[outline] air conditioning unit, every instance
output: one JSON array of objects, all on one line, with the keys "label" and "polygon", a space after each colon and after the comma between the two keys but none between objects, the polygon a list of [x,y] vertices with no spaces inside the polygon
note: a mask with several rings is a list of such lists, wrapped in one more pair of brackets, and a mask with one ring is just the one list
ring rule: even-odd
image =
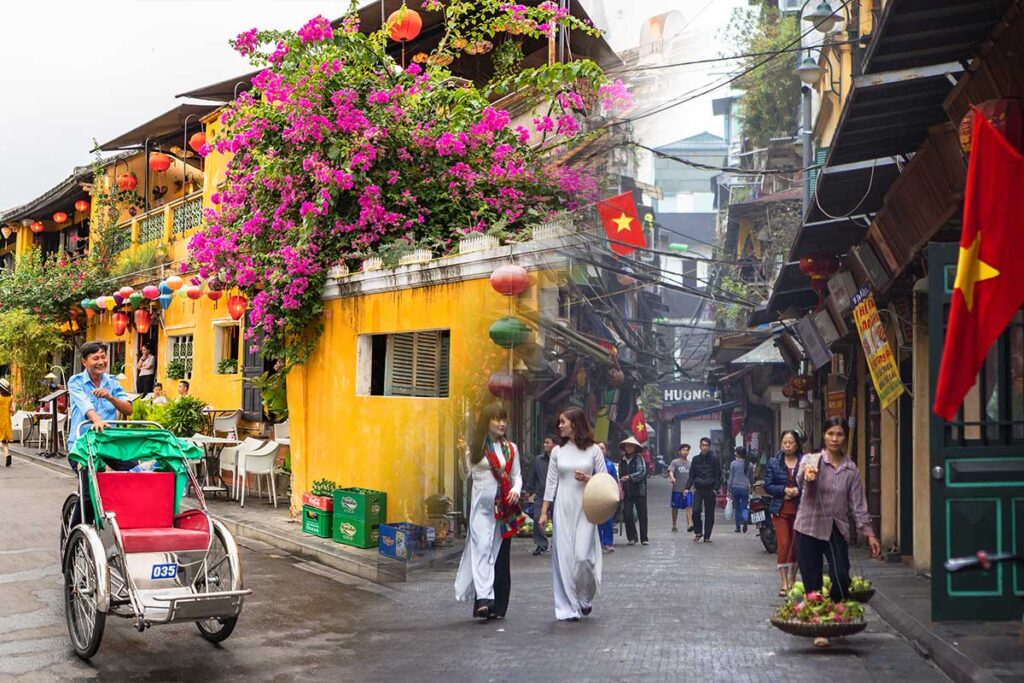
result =
[{"label": "air conditioning unit", "polygon": [[847,271],[842,271],[833,275],[828,282],[828,287],[832,301],[834,301],[836,309],[839,313],[844,313],[851,309],[851,301],[857,290],[852,274]]},{"label": "air conditioning unit", "polygon": [[805,0],[779,0],[779,8],[783,14],[796,14],[800,12]]},{"label": "air conditioning unit", "polygon": [[891,276],[880,260],[869,242],[865,242],[850,249],[851,263],[851,268],[862,282],[867,281],[877,291],[883,291],[891,280]]}]

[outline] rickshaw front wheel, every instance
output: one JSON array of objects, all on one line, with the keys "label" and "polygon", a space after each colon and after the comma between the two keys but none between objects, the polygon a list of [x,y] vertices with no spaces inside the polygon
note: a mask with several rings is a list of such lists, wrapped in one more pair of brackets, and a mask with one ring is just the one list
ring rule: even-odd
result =
[{"label": "rickshaw front wheel", "polygon": [[79,502],[79,497],[77,493],[72,493],[67,497],[62,506],[61,515],[61,521],[59,555],[62,561],[62,569],[64,568],[63,562],[65,546],[72,529],[77,525]]},{"label": "rickshaw front wheel", "polygon": [[96,653],[100,645],[104,631],[106,614],[99,609],[97,600],[99,588],[97,561],[90,544],[82,530],[74,530],[68,539],[64,565],[64,602],[66,619],[69,633],[76,655],[84,659],[89,659]]},{"label": "rickshaw front wheel", "polygon": [[[236,570],[240,572],[240,566],[236,563],[237,558],[232,556],[232,552],[237,553],[237,548],[225,538],[225,532],[219,524],[214,524],[214,531],[206,561],[205,578],[201,577],[196,586],[198,592],[214,592],[233,589],[240,586],[240,577],[235,575]],[[203,638],[212,643],[219,643],[227,639],[234,630],[238,617],[204,619],[195,622]]]}]

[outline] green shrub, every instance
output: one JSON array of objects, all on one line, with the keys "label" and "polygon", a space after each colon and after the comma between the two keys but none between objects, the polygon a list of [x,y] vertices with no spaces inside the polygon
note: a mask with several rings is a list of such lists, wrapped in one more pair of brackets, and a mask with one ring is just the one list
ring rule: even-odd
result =
[{"label": "green shrub", "polygon": [[162,410],[162,425],[176,435],[181,437],[190,436],[196,433],[205,431],[208,425],[208,415],[203,411],[208,405],[199,399],[190,396],[186,396],[169,403],[165,406],[150,406],[149,411]]},{"label": "green shrub", "polygon": [[238,361],[234,358],[223,358],[217,363],[216,370],[217,374],[236,374],[238,369]]},{"label": "green shrub", "polygon": [[166,368],[166,375],[168,379],[176,380],[180,380],[185,378],[187,368],[185,362],[180,359],[175,359],[168,362]]}]

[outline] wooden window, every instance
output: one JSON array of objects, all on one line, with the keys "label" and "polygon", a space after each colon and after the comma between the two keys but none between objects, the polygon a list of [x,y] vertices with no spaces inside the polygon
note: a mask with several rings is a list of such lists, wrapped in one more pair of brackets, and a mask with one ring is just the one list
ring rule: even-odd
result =
[{"label": "wooden window", "polygon": [[449,394],[450,370],[450,332],[446,330],[428,330],[381,335],[364,335],[365,342],[360,345],[363,354],[369,353],[369,362],[359,362],[359,367],[369,380],[357,382],[362,394],[390,396],[447,398]]},{"label": "wooden window", "polygon": [[107,342],[108,372],[115,376],[123,372],[127,374],[126,369],[126,342],[115,342]]},{"label": "wooden window", "polygon": [[184,369],[185,379],[191,379],[193,367],[193,334],[168,336],[169,357],[169,361],[181,361],[184,365]]}]

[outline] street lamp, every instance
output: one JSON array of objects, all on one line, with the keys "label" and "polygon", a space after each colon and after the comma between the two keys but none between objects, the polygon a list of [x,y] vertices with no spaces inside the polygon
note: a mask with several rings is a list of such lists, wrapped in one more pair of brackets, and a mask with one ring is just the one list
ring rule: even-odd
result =
[{"label": "street lamp", "polygon": [[44,376],[44,379],[50,382],[55,382],[59,378],[54,374],[53,370],[58,370],[60,373],[60,377],[62,381],[62,385],[66,387],[67,385],[66,375],[64,370],[62,366],[57,365],[53,365],[49,367],[50,372]]},{"label": "street lamp", "polygon": [[822,0],[812,11],[802,13],[802,20],[810,22],[817,31],[824,33],[829,33],[840,19],[827,0]]},{"label": "street lamp", "polygon": [[825,69],[819,65],[811,56],[807,56],[799,65],[796,71],[800,79],[804,84],[812,86],[819,82]]}]

